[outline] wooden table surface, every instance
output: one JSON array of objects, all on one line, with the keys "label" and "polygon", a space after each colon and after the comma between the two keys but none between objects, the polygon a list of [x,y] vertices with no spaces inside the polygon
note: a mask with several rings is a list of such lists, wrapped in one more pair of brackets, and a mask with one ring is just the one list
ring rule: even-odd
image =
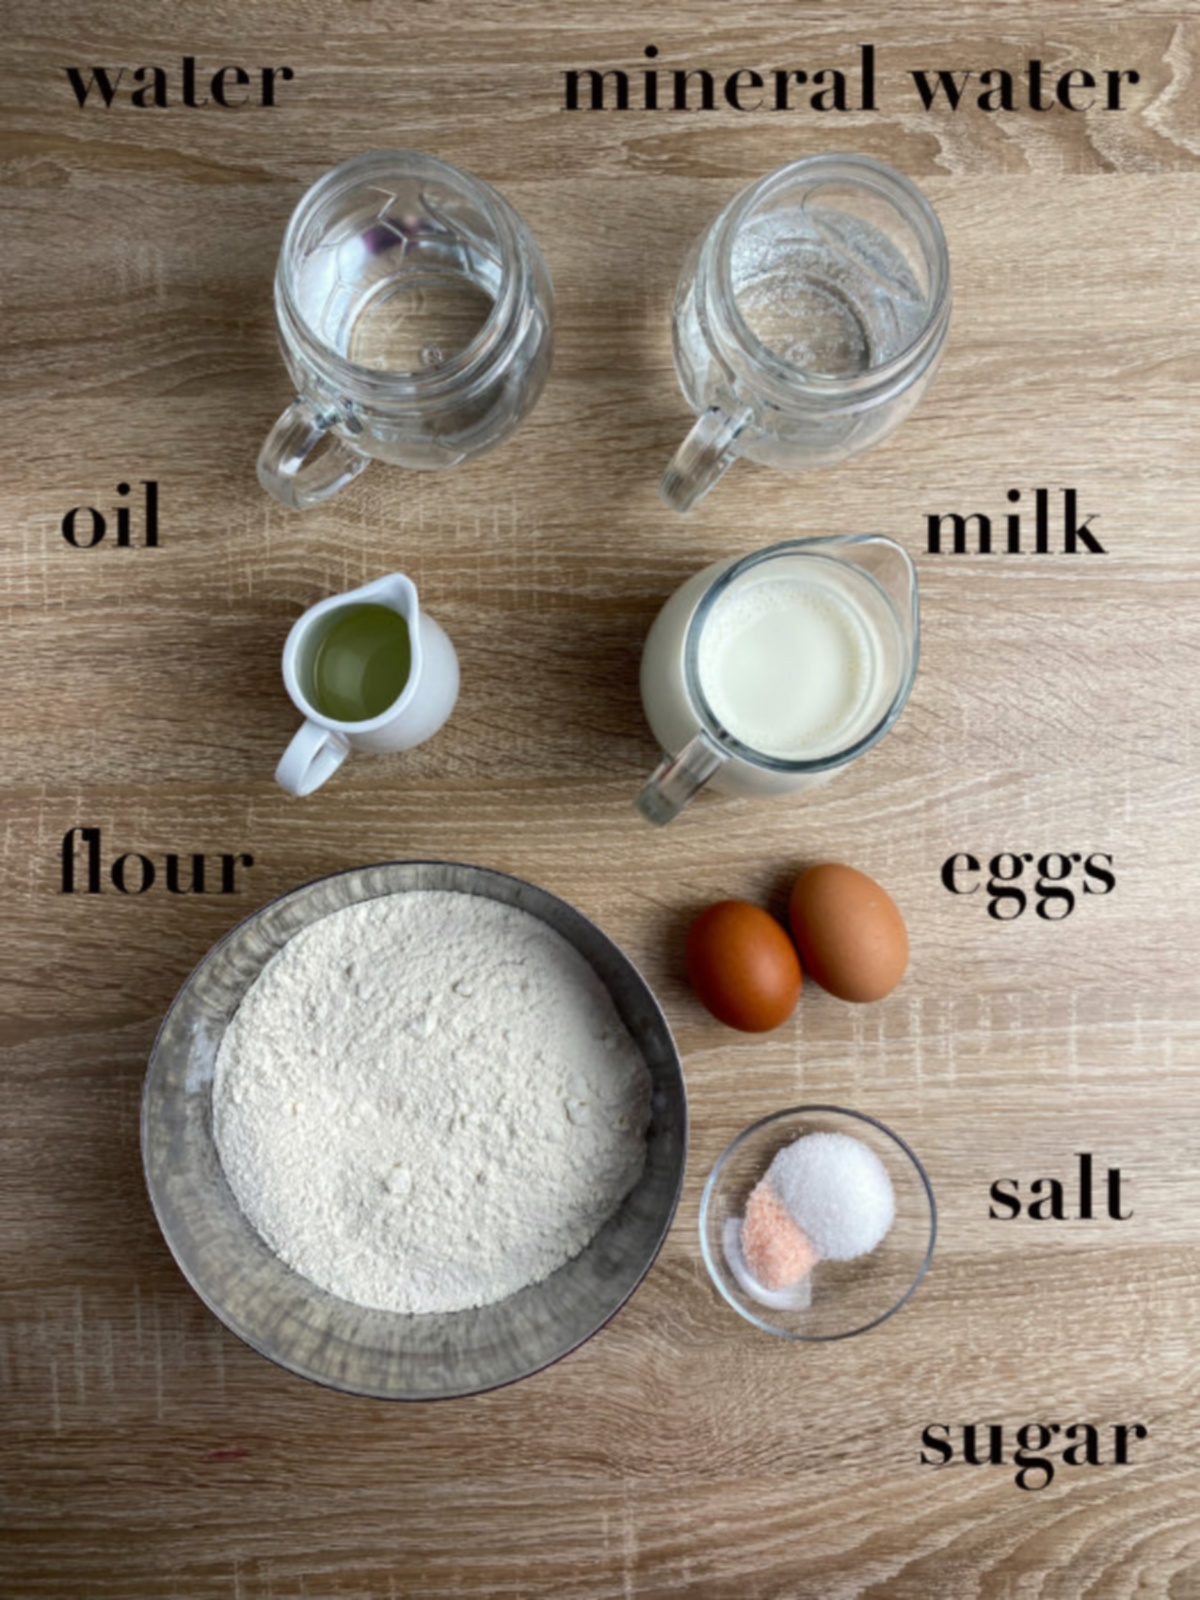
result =
[{"label": "wooden table surface", "polygon": [[[1198,947],[1196,906],[1200,297],[1200,17],[1156,0],[1035,9],[929,0],[823,7],[250,2],[236,7],[7,1],[3,8],[3,438],[5,1095],[0,1127],[0,1592],[9,1600],[699,1596],[1194,1597],[1200,1595],[1200,1471],[1197,1460]],[[189,1290],[158,1234],[143,1187],[137,1120],[145,1060],[170,997],[214,940],[269,897],[336,868],[404,856],[470,860],[532,878],[595,918],[646,971],[678,1036],[692,1102],[692,1145],[682,1208],[657,1266],[618,1319],[559,1366],[496,1394],[426,1407],[351,1400],[278,1371],[225,1331]],[[257,487],[255,451],[291,391],[276,350],[270,283],[283,226],[307,184],[349,154],[401,144],[433,152],[501,186],[543,243],[559,294],[554,374],[516,441],[462,470],[421,476],[379,466],[321,510],[288,514]],[[736,189],[789,158],[839,148],[885,157],[918,181],[941,214],[957,301],[945,365],[920,410],[886,446],[838,470],[794,477],[742,466],[686,520],[662,507],[655,483],[689,420],[671,369],[670,299],[685,248]],[[636,667],[646,627],[669,591],[699,566],[788,536],[885,531],[917,559],[925,624],[917,688],[897,731],[814,799],[760,804],[705,797],[665,832],[643,825],[630,801],[657,754],[640,712]],[[934,1266],[912,1306],[868,1337],[803,1349],[755,1333],[715,1296],[699,1255],[696,1212],[704,1178],[726,1141],[758,1115],[807,1100],[851,1105],[894,1125],[928,1164],[942,1214]],[[446,730],[410,756],[357,759],[313,799],[287,799],[271,775],[297,719],[280,685],[279,652],[291,620],[315,600],[399,567],[460,648],[463,698]],[[810,987],[793,1021],[765,1039],[723,1031],[688,992],[680,947],[691,912],[714,897],[756,898],[777,909],[799,864],[833,857],[877,875],[907,913],[914,957],[903,987],[877,1007],[849,1008]],[[878,112],[563,114],[567,67],[639,67],[652,41],[664,66],[853,68],[864,40],[878,47]],[[1030,1423],[1143,1424],[1130,1466],[1063,1467],[1047,1489],[1021,1491],[1012,1466],[922,1465],[921,1430],[939,1423]],[[1117,888],[1060,921],[997,922],[941,886],[941,863],[955,852],[1111,853]],[[1138,69],[1121,112],[924,112],[909,69],[1019,67],[1035,56],[1054,68]],[[187,53],[207,64],[292,65],[275,109],[77,107],[64,65],[174,63]],[[927,513],[1007,510],[1006,490],[1075,487],[1105,555],[929,556]],[[104,851],[253,853],[233,896],[61,894],[59,845],[71,827],[100,828]],[[991,1181],[1073,1173],[1080,1150],[1123,1173],[1128,1221],[990,1221]],[[59,527],[72,506],[114,507],[118,480],[160,484],[160,548],[72,550]]]}]

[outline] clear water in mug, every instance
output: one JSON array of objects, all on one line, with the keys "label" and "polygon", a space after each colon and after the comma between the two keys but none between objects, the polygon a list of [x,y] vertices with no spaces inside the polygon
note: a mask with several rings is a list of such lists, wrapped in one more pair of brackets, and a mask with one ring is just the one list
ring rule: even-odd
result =
[{"label": "clear water in mug", "polygon": [[848,378],[891,361],[920,336],[930,313],[927,297],[901,250],[871,221],[823,206],[809,205],[762,213],[742,227],[733,245],[733,290],[739,311],[755,337],[797,370],[833,378]]},{"label": "clear water in mug", "polygon": [[377,188],[355,194],[349,213],[340,217],[302,262],[297,279],[297,296],[304,320],[330,346],[361,367],[402,374],[436,370],[468,346],[485,325],[500,286],[500,250],[473,217],[456,213],[456,199],[428,185],[398,185],[399,193]]},{"label": "clear water in mug", "polygon": [[[812,202],[759,213],[740,227],[730,259],[734,298],[751,334],[796,370],[831,378],[849,378],[894,359],[921,335],[930,316],[928,293],[903,252],[874,222]],[[693,284],[677,326],[686,389],[693,403],[699,403],[712,356],[696,312]]]},{"label": "clear water in mug", "polygon": [[742,226],[733,245],[731,262],[734,296],[744,321],[759,341],[798,371],[830,377],[850,377],[893,360],[919,337],[929,317],[929,300],[904,254],[883,231],[859,216],[813,204],[765,211]]}]

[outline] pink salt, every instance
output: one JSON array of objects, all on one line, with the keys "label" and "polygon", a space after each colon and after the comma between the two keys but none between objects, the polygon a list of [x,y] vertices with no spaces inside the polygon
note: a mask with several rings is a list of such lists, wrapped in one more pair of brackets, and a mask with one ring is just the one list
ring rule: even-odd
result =
[{"label": "pink salt", "polygon": [[742,1252],[747,1268],[765,1290],[778,1291],[796,1284],[810,1272],[818,1259],[817,1251],[806,1233],[795,1223],[772,1183],[764,1178],[757,1185],[748,1199],[741,1234]]}]

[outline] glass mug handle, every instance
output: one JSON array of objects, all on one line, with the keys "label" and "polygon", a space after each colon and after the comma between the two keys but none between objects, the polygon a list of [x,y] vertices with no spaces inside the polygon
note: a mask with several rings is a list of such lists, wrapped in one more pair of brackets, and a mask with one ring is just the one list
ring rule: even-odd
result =
[{"label": "glass mug handle", "polygon": [[[306,396],[298,396],[276,421],[262,447],[257,462],[257,476],[263,488],[290,509],[307,509],[336,493],[364,471],[370,460],[330,430],[337,419],[337,412],[319,411]],[[310,455],[324,443],[315,460],[309,461]]]},{"label": "glass mug handle", "polygon": [[718,406],[710,406],[699,417],[676,453],[660,482],[660,494],[668,506],[681,513],[688,511],[713,487],[737,458],[737,441],[751,419],[752,413],[748,410],[731,417]]},{"label": "glass mug handle", "polygon": [[726,752],[705,732],[701,731],[694,736],[678,755],[665,758],[651,775],[635,800],[636,809],[648,821],[659,826],[667,824],[691,801],[702,786],[727,760]]}]

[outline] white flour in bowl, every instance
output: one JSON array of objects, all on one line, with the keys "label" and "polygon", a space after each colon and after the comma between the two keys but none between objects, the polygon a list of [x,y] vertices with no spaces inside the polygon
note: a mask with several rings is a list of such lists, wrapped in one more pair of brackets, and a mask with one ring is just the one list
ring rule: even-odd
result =
[{"label": "white flour in bowl", "polygon": [[360,1305],[402,1312],[448,1312],[491,1303],[547,1276],[588,1244],[643,1173],[650,1102],[650,1074],[598,976],[569,943],[535,916],[485,898],[445,891],[416,891],[362,902],[331,914],[300,932],[268,963],[240,1004],[218,1051],[213,1093],[214,1136],[227,1179],[247,1219],[283,1261],[321,1287]]}]

